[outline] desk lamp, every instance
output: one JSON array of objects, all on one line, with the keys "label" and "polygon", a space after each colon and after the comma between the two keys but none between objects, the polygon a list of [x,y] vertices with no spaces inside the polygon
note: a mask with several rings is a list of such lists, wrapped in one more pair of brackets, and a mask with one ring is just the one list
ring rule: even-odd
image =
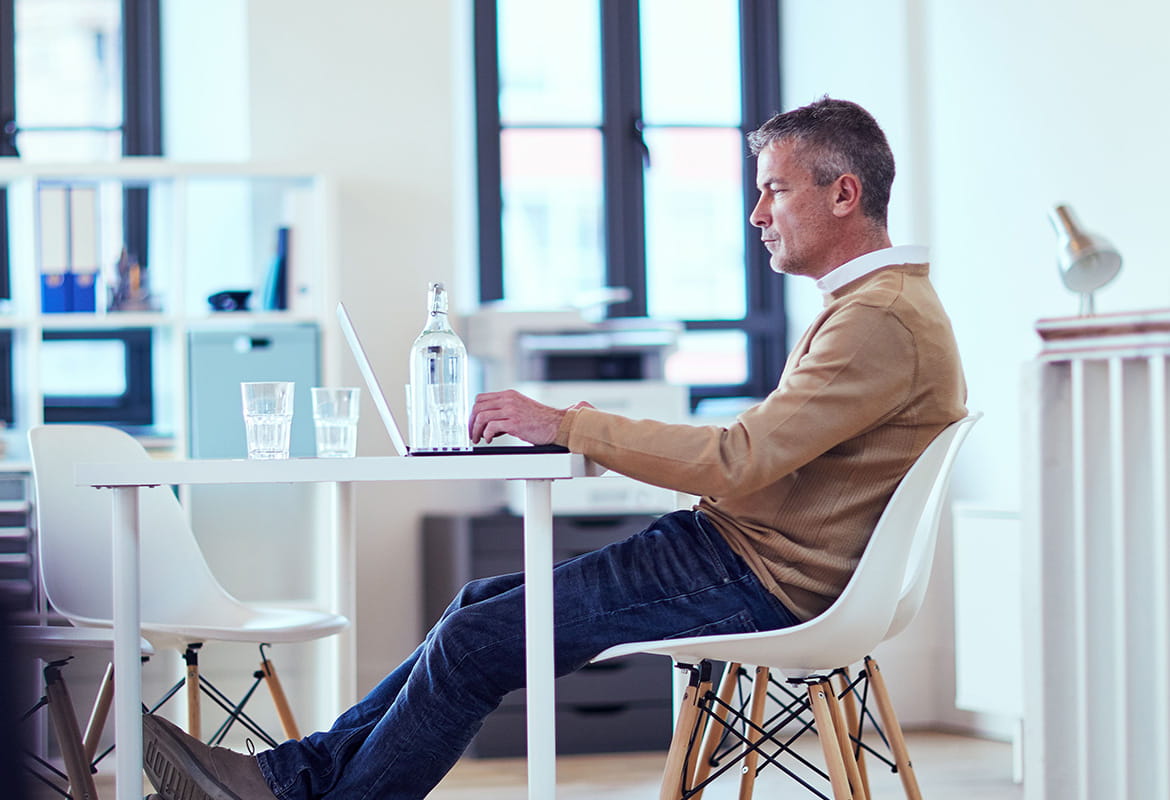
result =
[{"label": "desk lamp", "polygon": [[1094,312],[1093,292],[1110,282],[1121,269],[1121,258],[1117,250],[1104,238],[1094,234],[1085,233],[1080,227],[1071,209],[1065,205],[1057,205],[1050,214],[1050,219],[1058,235],[1058,264],[1063,282],[1068,289],[1081,295],[1079,316],[1092,316]]}]

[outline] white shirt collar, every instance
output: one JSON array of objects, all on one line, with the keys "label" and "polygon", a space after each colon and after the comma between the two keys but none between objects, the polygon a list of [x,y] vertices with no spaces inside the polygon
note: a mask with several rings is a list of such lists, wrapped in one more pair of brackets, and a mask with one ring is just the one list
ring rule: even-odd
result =
[{"label": "white shirt collar", "polygon": [[881,268],[898,264],[927,263],[929,259],[929,249],[923,246],[905,245],[882,249],[864,254],[836,268],[815,282],[817,288],[824,293],[832,293],[853,281]]}]

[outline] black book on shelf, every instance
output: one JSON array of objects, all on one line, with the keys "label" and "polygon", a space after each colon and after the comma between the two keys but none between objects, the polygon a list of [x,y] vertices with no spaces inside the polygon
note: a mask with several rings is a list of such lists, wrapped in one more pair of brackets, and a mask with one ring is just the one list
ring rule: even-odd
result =
[{"label": "black book on shelf", "polygon": [[266,310],[284,310],[288,308],[289,254],[289,241],[290,229],[282,225],[277,231],[276,253],[268,275],[264,293],[263,305]]}]

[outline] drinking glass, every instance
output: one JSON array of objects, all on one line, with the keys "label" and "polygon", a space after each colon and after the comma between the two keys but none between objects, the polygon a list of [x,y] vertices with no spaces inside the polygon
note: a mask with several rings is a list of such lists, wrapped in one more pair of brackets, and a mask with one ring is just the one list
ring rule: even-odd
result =
[{"label": "drinking glass", "polygon": [[356,453],[357,426],[359,415],[360,389],[352,387],[313,387],[311,391],[316,437],[316,452],[318,457],[335,458],[355,457]]},{"label": "drinking glass", "polygon": [[241,382],[241,390],[247,443],[248,459],[287,459],[289,455],[289,446],[293,413],[294,381],[271,381],[267,382]]}]

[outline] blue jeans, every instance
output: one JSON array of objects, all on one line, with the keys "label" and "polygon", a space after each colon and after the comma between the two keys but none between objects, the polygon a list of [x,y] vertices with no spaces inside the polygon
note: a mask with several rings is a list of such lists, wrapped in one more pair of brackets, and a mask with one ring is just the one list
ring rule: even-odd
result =
[{"label": "blue jeans", "polygon": [[[258,754],[260,767],[273,792],[283,800],[318,798],[401,800],[424,797],[454,765],[488,714],[498,706],[506,693],[525,686],[524,589],[522,573],[474,581],[464,587],[415,652],[329,729]],[[732,552],[700,512],[680,511],[664,516],[633,537],[556,565],[554,572],[554,658],[557,677],[576,671],[609,646],[627,642],[773,629],[797,623],[796,618],[761,585],[742,559]]]}]

